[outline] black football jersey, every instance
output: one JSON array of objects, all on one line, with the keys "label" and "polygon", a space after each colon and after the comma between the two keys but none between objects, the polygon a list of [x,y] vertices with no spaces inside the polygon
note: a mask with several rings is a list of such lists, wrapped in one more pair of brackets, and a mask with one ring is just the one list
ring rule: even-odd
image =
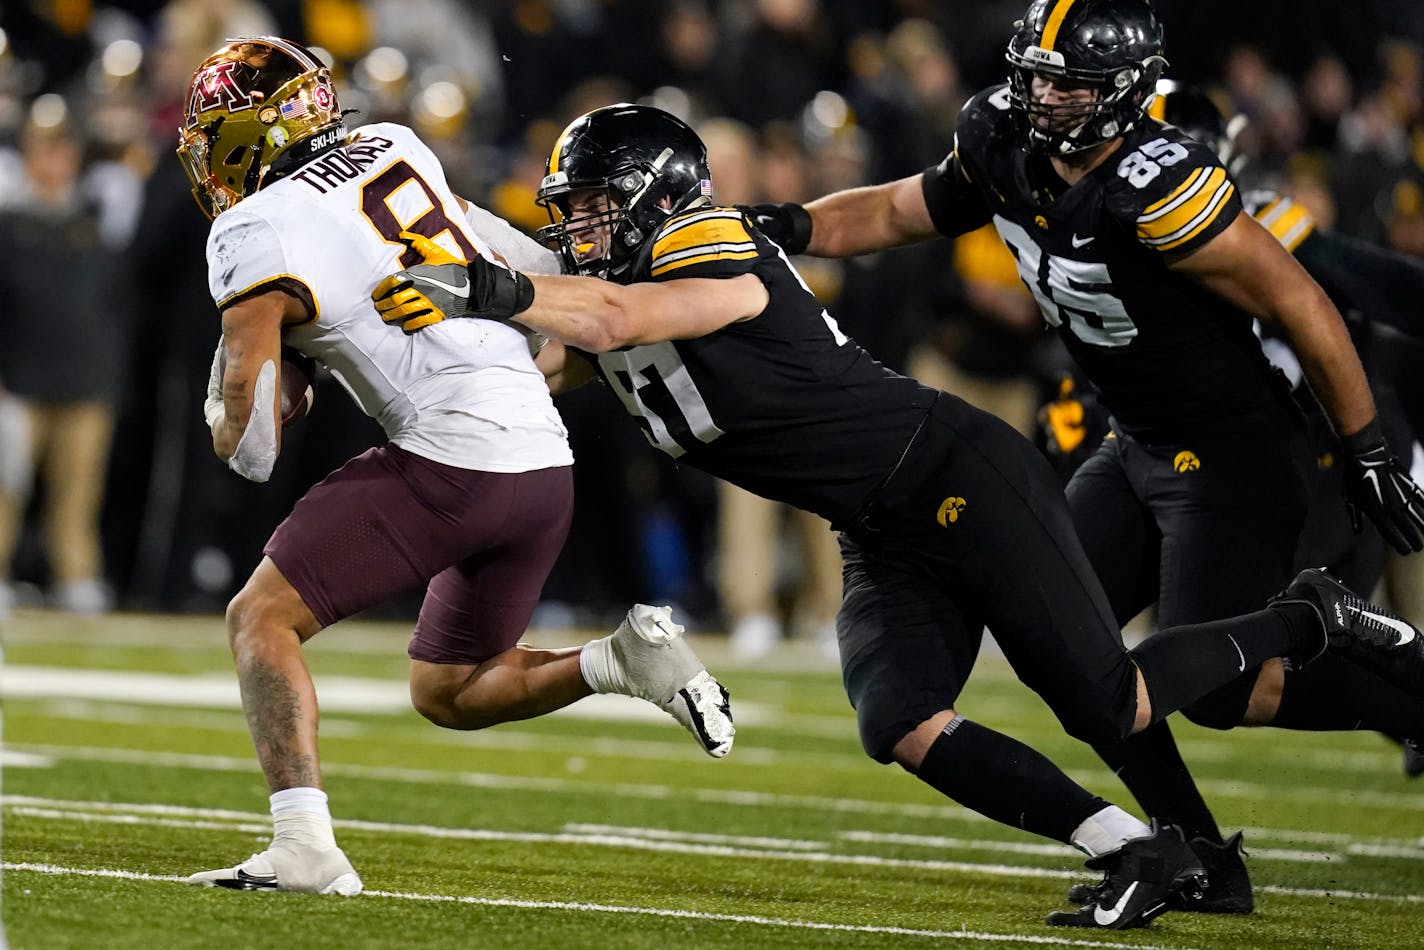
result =
[{"label": "black football jersey", "polygon": [[840,331],[835,321],[811,293],[779,248],[754,229],[735,208],[699,207],[671,218],[644,246],[620,280],[627,283],[697,277],[724,278],[754,272],[769,290],[770,302],[762,314],[697,338],[636,346],[595,356],[599,373],[641,425],[649,441],[663,452],[760,495],[815,512],[838,526],[846,525],[897,463],[938,393],[883,367]]},{"label": "black football jersey", "polygon": [[1117,151],[1071,188],[1053,171],[1047,159],[1023,149],[1004,85],[975,95],[960,114],[954,153],[923,175],[924,196],[937,229],[950,236],[991,221],[1014,256],[1021,277],[1123,430],[1146,440],[1164,440],[1231,423],[1256,411],[1285,405],[1287,387],[1262,354],[1248,315],[1166,265],[1170,257],[1195,250],[1223,231],[1242,212],[1241,196],[1213,151],[1174,128],[1146,118],[1126,134]]}]

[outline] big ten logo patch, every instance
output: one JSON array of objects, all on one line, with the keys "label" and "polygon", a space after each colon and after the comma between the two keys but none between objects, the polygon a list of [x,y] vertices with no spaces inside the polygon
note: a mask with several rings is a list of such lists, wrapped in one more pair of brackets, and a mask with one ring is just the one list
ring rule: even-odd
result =
[{"label": "big ten logo patch", "polygon": [[1201,461],[1194,453],[1189,450],[1178,452],[1173,461],[1173,470],[1179,473],[1184,473],[1194,471],[1201,467]]},{"label": "big ten logo patch", "polygon": [[966,500],[961,497],[948,497],[942,501],[937,511],[936,520],[942,527],[957,521],[967,506]]}]

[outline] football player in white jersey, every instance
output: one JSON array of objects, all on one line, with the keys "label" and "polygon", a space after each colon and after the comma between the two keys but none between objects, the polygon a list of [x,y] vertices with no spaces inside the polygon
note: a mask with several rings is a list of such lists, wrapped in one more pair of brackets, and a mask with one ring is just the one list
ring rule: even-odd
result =
[{"label": "football player in white jersey", "polygon": [[227,625],[249,728],[270,789],[275,836],[266,850],[233,867],[193,874],[191,884],[355,895],[363,883],[335,840],[318,762],[316,693],[300,645],[326,626],[400,593],[424,587],[427,593],[409,646],[412,702],[432,723],[469,730],[545,714],[595,692],[617,692],[654,702],[679,720],[711,756],[725,755],[734,737],[727,694],[686,644],[668,609],[636,605],[615,633],[579,648],[538,651],[518,644],[568,529],[572,507],[571,452],[543,376],[532,360],[537,341],[509,325],[452,320],[419,335],[388,326],[371,311],[369,293],[384,275],[421,260],[408,246],[419,234],[461,261],[481,256],[538,273],[558,271],[558,257],[450,191],[439,161],[409,128],[379,123],[347,133],[327,69],[306,48],[273,36],[232,39],[197,67],[187,98],[178,154],[213,225],[207,247],[210,287],[223,322],[205,409],[217,455],[254,482],[268,479],[280,449],[280,347],[288,344],[323,363],[363,410],[382,425],[389,440],[346,464],[308,492],[273,534],[255,571],[227,610]]}]

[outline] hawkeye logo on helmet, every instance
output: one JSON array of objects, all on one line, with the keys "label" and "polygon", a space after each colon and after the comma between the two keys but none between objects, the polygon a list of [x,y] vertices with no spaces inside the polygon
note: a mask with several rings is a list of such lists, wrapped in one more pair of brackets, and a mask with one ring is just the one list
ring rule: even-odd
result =
[{"label": "hawkeye logo on helmet", "polygon": [[196,117],[199,113],[222,107],[231,113],[249,108],[254,104],[251,97],[240,88],[233,75],[234,70],[241,64],[237,62],[224,62],[213,65],[193,82],[188,116]]}]

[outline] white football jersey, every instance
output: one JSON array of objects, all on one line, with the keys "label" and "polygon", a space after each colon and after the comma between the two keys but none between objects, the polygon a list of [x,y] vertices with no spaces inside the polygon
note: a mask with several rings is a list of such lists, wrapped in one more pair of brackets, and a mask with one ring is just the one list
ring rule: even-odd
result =
[{"label": "white football jersey", "polygon": [[308,290],[317,312],[314,321],[285,328],[282,340],[323,363],[394,444],[423,457],[467,469],[513,473],[572,464],[566,430],[521,332],[506,324],[482,319],[450,319],[411,335],[381,320],[369,296],[379,280],[420,260],[398,238],[403,229],[426,235],[463,260],[478,254],[533,272],[558,273],[558,257],[489,213],[471,213],[479,231],[466,220],[435,156],[407,127],[382,122],[358,129],[346,146],[328,151],[215,218],[207,245],[210,291],[218,306],[276,279],[296,280]]}]

